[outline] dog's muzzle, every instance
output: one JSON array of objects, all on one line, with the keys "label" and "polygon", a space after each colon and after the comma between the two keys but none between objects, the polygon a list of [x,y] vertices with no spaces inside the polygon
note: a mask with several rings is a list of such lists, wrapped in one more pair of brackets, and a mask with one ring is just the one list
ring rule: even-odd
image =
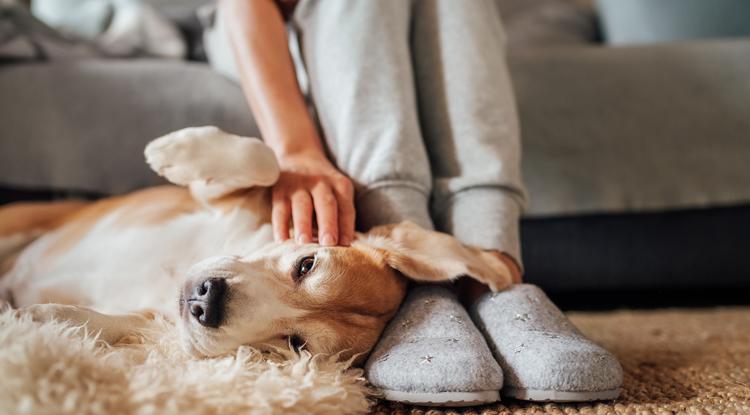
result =
[{"label": "dog's muzzle", "polygon": [[184,302],[187,311],[197,322],[203,326],[211,328],[218,328],[221,324],[224,318],[225,306],[227,294],[227,284],[224,278],[209,278],[198,282],[193,286]]}]

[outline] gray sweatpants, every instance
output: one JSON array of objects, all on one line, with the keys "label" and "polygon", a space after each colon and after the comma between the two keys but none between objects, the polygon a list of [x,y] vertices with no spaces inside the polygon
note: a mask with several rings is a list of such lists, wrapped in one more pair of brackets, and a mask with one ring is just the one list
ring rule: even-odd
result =
[{"label": "gray sweatpants", "polygon": [[520,262],[518,221],[526,199],[520,176],[521,152],[517,114],[505,58],[503,28],[494,0],[302,0],[291,19],[301,54],[303,84],[315,109],[326,144],[335,164],[356,183],[358,226],[363,230],[375,225],[408,220],[452,234],[465,243],[507,252]]}]

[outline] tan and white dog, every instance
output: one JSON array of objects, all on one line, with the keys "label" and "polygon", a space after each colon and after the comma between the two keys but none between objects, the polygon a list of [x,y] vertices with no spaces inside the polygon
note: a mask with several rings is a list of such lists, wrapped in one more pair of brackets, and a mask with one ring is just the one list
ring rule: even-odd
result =
[{"label": "tan and white dog", "polygon": [[144,326],[159,312],[179,325],[185,349],[197,356],[214,356],[234,350],[240,345],[305,347],[313,353],[341,353],[342,357],[363,356],[371,349],[406,294],[407,280],[444,281],[467,275],[498,291],[510,283],[510,272],[502,259],[474,247],[464,246],[449,235],[428,231],[409,223],[379,227],[359,236],[349,248],[272,242],[269,189],[280,173],[272,151],[259,140],[227,134],[214,127],[196,127],[178,131],[151,142],[144,153],[152,168],[173,183],[188,187],[161,186],[95,202],[62,202],[10,205],[0,209],[0,299],[39,320],[62,319],[99,331],[101,340],[112,343]]}]

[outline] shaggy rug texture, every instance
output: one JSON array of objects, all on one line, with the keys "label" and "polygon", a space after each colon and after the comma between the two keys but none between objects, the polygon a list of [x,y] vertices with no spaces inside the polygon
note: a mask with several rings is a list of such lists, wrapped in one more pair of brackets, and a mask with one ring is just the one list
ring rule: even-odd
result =
[{"label": "shaggy rug texture", "polygon": [[617,355],[623,365],[625,376],[622,395],[617,401],[585,404],[534,404],[509,400],[497,404],[474,408],[457,409],[418,408],[389,403],[381,403],[372,409],[377,413],[422,414],[511,414],[515,415],[536,414],[595,414],[750,414],[750,307],[717,309],[642,311],[623,311],[604,313],[568,313],[572,320],[584,333]]},{"label": "shaggy rug texture", "polygon": [[82,329],[61,323],[36,324],[27,318],[16,319],[11,313],[0,314],[0,414],[76,414],[260,414],[293,413],[316,414],[363,413],[370,407],[369,392],[360,369],[347,369],[348,364],[309,355],[292,353],[264,354],[249,348],[242,348],[234,355],[221,358],[196,360],[188,358],[181,350],[174,325],[158,320],[150,330],[111,347],[104,345]]},{"label": "shaggy rug texture", "polygon": [[104,346],[81,329],[58,323],[39,324],[0,313],[0,414],[147,414],[322,413],[329,414],[366,412],[416,414],[462,413],[481,414],[750,414],[750,307],[706,310],[624,311],[605,313],[572,313],[571,318],[585,333],[617,355],[626,370],[622,397],[615,401],[589,404],[534,404],[512,401],[474,408],[418,408],[374,400],[360,372],[328,359],[295,353],[262,354],[246,347],[234,355],[216,359],[192,360],[183,354],[174,332],[167,323],[158,321],[150,331],[111,347]]}]

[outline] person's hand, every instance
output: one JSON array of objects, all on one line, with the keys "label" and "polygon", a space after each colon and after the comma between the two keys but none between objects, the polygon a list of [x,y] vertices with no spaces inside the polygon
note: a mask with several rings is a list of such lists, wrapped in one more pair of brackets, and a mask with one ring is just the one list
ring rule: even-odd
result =
[{"label": "person's hand", "polygon": [[289,239],[290,221],[293,227],[295,240],[299,243],[311,243],[313,239],[313,214],[317,223],[318,233],[318,240],[321,245],[349,245],[354,237],[355,217],[353,184],[349,178],[336,169],[323,153],[312,152],[305,154],[296,154],[279,157],[281,172],[280,178],[272,189],[272,221],[275,240],[282,241]]}]

